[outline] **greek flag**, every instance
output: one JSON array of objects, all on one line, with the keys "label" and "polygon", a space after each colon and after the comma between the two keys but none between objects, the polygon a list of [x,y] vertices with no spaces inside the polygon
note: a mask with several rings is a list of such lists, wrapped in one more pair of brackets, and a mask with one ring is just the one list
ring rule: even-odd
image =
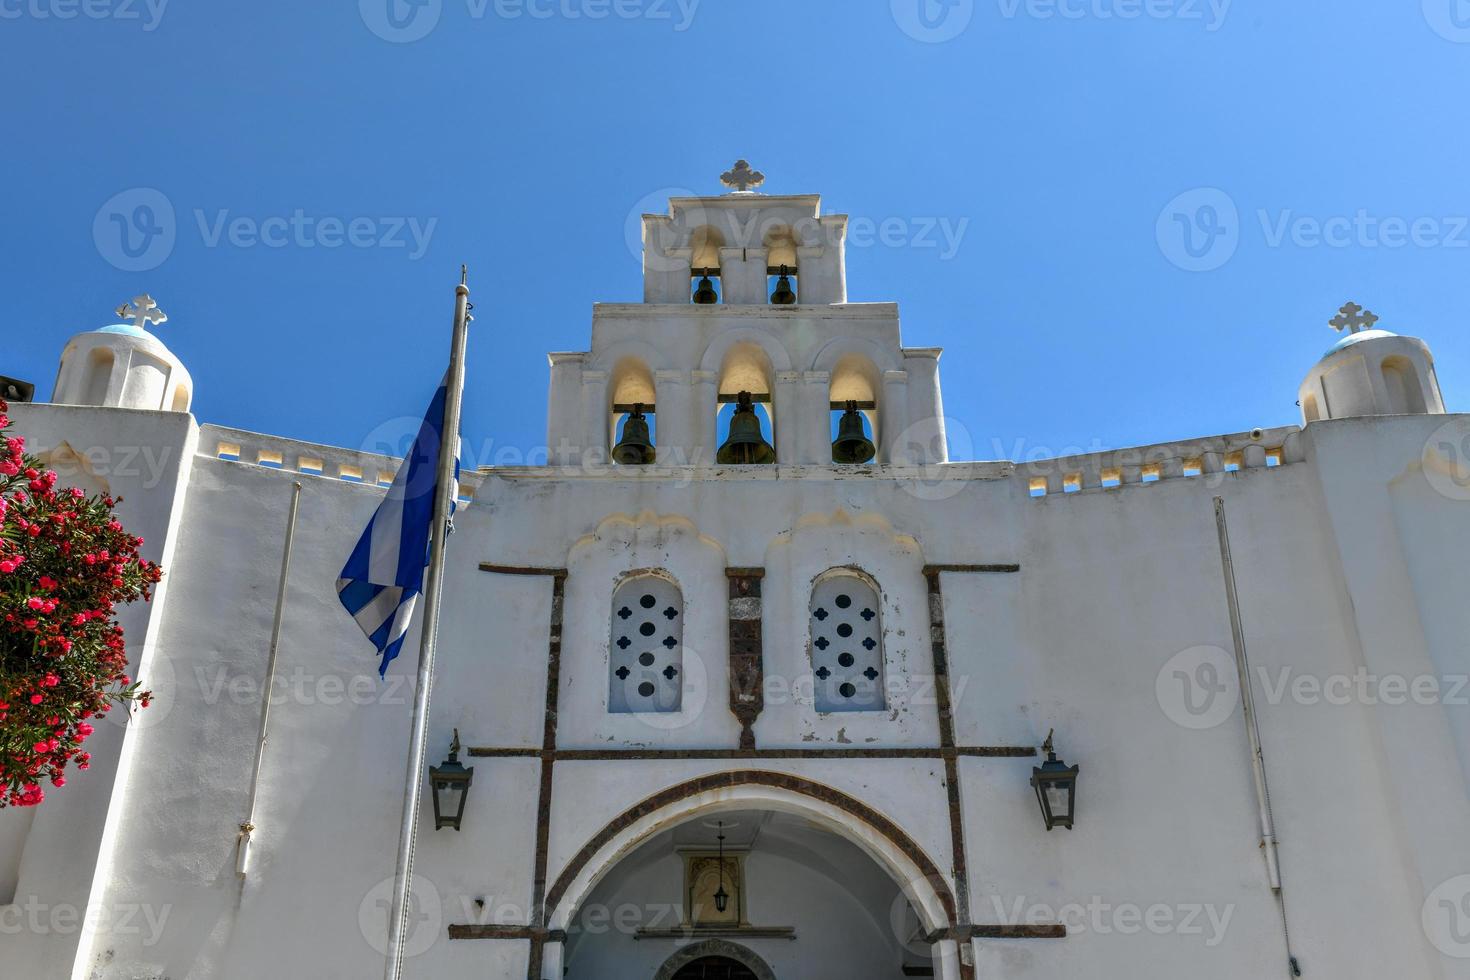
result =
[{"label": "greek flag", "polygon": [[[380,677],[398,655],[424,583],[424,573],[429,561],[438,462],[447,397],[447,377],[440,385],[410,449],[386,495],[358,541],[337,582],[339,599],[381,655]],[[455,433],[455,483],[450,493],[451,517],[458,501],[459,435]]]}]

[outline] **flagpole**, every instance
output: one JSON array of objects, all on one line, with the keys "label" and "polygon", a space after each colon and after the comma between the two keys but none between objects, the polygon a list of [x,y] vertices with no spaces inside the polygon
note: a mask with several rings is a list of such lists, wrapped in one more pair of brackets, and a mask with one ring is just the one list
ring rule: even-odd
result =
[{"label": "flagpole", "polygon": [[466,271],[462,265],[462,280],[456,289],[456,303],[445,404],[436,473],[435,494],[416,692],[412,720],[408,768],[389,926],[385,980],[401,980],[418,816],[424,778],[426,736],[443,578],[445,545],[454,489],[460,425],[468,323],[469,294]]}]

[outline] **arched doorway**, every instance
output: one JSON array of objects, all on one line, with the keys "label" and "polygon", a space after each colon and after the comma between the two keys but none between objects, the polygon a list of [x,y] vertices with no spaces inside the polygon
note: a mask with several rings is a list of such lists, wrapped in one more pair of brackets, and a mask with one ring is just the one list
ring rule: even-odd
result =
[{"label": "arched doorway", "polygon": [[[952,945],[942,933],[953,920],[954,897],[930,857],[894,823],[856,799],[790,774],[752,770],[710,774],[667,789],[620,814],[590,840],[554,881],[547,895],[548,925],[568,935],[555,952],[555,973],[574,980],[677,980],[680,970],[695,964],[713,980],[732,968],[707,957],[735,960],[762,980],[788,976],[812,980],[843,980],[870,974],[875,965],[886,974],[921,972],[954,980],[960,976]],[[722,832],[726,870],[720,884],[729,896],[725,905],[710,901]],[[722,943],[769,964],[765,973],[743,957],[703,943]]]},{"label": "arched doorway", "polygon": [[667,960],[655,976],[655,980],[775,980],[775,973],[756,953],[742,946],[724,940],[711,940],[693,944],[682,949]]}]

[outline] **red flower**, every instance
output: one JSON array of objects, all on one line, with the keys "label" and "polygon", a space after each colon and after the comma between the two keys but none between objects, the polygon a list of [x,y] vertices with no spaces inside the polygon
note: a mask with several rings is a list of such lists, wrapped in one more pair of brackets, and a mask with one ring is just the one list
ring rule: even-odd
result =
[{"label": "red flower", "polygon": [[[6,533],[0,537],[0,806],[35,806],[46,798],[41,785],[65,786],[69,762],[81,770],[89,768],[91,757],[77,749],[96,730],[85,719],[105,716],[116,703],[150,703],[152,696],[127,676],[128,660],[123,634],[114,617],[119,606],[150,598],[150,587],[161,579],[160,569],[137,554],[142,540],[128,533],[114,511],[118,501],[106,495],[89,498],[82,489],[58,486],[58,476],[24,453],[24,440],[4,434],[0,439],[0,517]],[[0,399],[0,431],[11,424]]]}]

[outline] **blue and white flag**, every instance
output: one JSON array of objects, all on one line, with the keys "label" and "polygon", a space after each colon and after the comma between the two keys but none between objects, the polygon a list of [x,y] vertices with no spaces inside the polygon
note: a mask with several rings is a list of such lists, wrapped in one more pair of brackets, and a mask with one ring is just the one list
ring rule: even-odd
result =
[{"label": "blue and white flag", "polygon": [[[337,585],[340,601],[381,654],[380,676],[400,652],[418,598],[423,589],[425,569],[430,561],[431,530],[436,492],[437,468],[447,400],[447,379],[440,384],[417,435],[392,484],[342,570]],[[451,517],[457,504],[460,442],[455,432],[455,482],[450,494]]]}]

